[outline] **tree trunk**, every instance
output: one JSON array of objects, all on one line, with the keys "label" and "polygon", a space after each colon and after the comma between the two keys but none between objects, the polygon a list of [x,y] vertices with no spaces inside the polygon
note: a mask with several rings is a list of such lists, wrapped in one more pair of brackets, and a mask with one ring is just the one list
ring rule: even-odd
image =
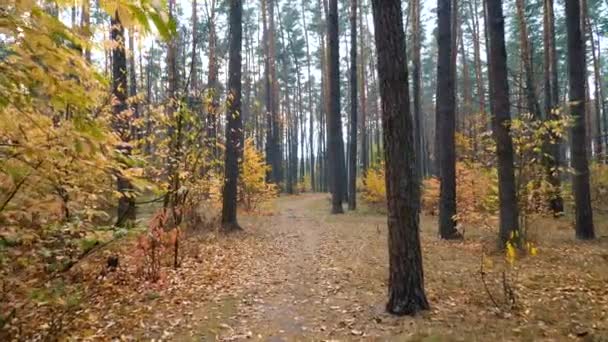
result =
[{"label": "tree trunk", "polygon": [[576,238],[586,240],[595,238],[590,194],[589,171],[587,156],[585,114],[585,90],[586,86],[585,73],[585,52],[581,22],[580,0],[568,0],[565,7],[568,42],[569,101],[570,113],[574,121],[570,136],[573,174],[572,184],[575,202],[575,216]]},{"label": "tree trunk", "polygon": [[311,60],[308,29],[306,18],[305,6],[306,0],[302,0],[302,22],[305,36],[306,52],[307,62],[308,90],[308,96],[309,126],[309,143],[310,147],[309,151],[310,165],[310,169],[311,191],[317,191],[316,180],[315,166],[314,141],[314,118],[313,97],[313,93],[312,89],[313,85],[313,81],[311,71]]},{"label": "tree trunk", "polygon": [[455,61],[452,56],[455,54],[452,35],[453,31],[451,23],[452,17],[451,0],[438,0],[438,49],[437,72],[438,77],[437,88],[437,110],[436,119],[439,123],[439,148],[441,148],[439,163],[440,180],[439,221],[439,233],[442,239],[459,238],[456,229],[456,167],[455,142],[454,138],[455,132],[455,84],[454,75]]},{"label": "tree trunk", "polygon": [[[90,23],[90,5],[89,0],[82,0],[82,7],[81,24],[83,33],[86,38],[90,38],[91,34]],[[86,61],[90,63],[91,61],[91,51],[88,45],[85,49],[84,53]]]},{"label": "tree trunk", "polygon": [[478,13],[478,5],[477,0],[474,0],[474,3],[469,1],[470,9],[472,16],[472,24],[474,54],[475,72],[477,91],[478,95],[479,106],[478,113],[481,113],[485,118],[486,108],[486,102],[484,82],[482,71],[481,53],[480,42],[481,37],[480,30],[480,23]]},{"label": "tree trunk", "polygon": [[222,226],[225,231],[231,231],[241,229],[237,222],[237,185],[239,173],[240,161],[242,155],[243,141],[243,131],[241,111],[241,89],[242,85],[241,81],[242,43],[242,15],[243,7],[242,0],[230,0],[230,12],[229,23],[230,27],[229,74],[226,119],[226,143],[224,183],[223,193]]},{"label": "tree trunk", "polygon": [[[128,108],[127,100],[128,94],[128,79],[127,59],[125,47],[125,39],[124,30],[117,11],[111,19],[111,27],[110,36],[114,44],[112,50],[112,94],[115,99],[112,106],[113,112],[113,127],[119,136],[121,141],[117,149],[127,157],[131,152],[129,142],[131,139],[131,134],[130,123],[124,113]],[[117,175],[117,190],[120,194],[117,211],[117,220],[116,225],[120,226],[130,221],[133,222],[136,218],[136,213],[135,202],[132,196],[133,187],[128,179],[124,177],[119,172]]]},{"label": "tree trunk", "polygon": [[372,0],[376,43],[378,58],[378,74],[380,81],[380,93],[382,100],[382,120],[384,141],[389,237],[389,299],[386,307],[388,312],[398,315],[413,315],[420,311],[428,309],[429,305],[424,290],[423,268],[419,234],[420,184],[417,176],[413,126],[410,114],[407,67],[405,56],[405,36],[402,19],[401,0]]},{"label": "tree trunk", "polygon": [[327,57],[328,69],[328,107],[328,132],[327,143],[329,155],[329,169],[331,177],[332,199],[332,208],[331,213],[336,214],[343,213],[342,205],[344,192],[344,180],[343,176],[344,166],[344,159],[342,133],[342,128],[340,106],[339,36],[338,29],[338,9],[337,0],[329,0],[328,7],[327,25],[328,47]]},{"label": "tree trunk", "polygon": [[[135,60],[135,44],[133,28],[128,31],[129,51],[128,59],[129,67],[129,96],[134,98],[137,94],[137,76]],[[135,119],[139,118],[139,106],[138,101],[136,102],[134,101],[132,105],[133,115]],[[136,129],[134,128],[134,137],[137,138],[138,136],[137,132],[135,132]]]},{"label": "tree trunk", "polygon": [[[600,69],[599,53],[602,51],[598,48],[596,52],[595,40],[593,33],[593,28],[589,16],[587,16],[587,23],[589,34],[589,38],[591,42],[591,47],[594,75],[594,86],[595,90],[594,101],[595,106],[594,110],[595,114],[595,133],[596,137],[595,148],[598,161],[603,162],[602,135],[602,111],[603,93],[602,88],[603,88]],[[599,34],[597,44],[600,44]]]},{"label": "tree trunk", "polygon": [[505,244],[512,236],[513,232],[519,232],[518,211],[514,170],[514,158],[513,147],[509,124],[511,118],[510,111],[509,91],[507,73],[507,60],[505,44],[504,21],[502,0],[485,0],[487,7],[487,20],[489,37],[490,71],[490,84],[491,94],[490,99],[493,116],[493,128],[497,149],[500,213],[499,218],[499,248],[505,248]]},{"label": "tree trunk", "polygon": [[364,51],[365,42],[363,34],[365,28],[363,20],[363,12],[364,8],[361,0],[359,4],[360,9],[358,14],[359,18],[360,55],[359,59],[360,67],[359,65],[360,78],[359,82],[361,101],[360,112],[361,116],[360,125],[361,149],[361,174],[365,175],[369,166],[369,142],[367,112],[367,94],[366,87],[367,89],[366,57],[367,57]]},{"label": "tree trunk", "polygon": [[[544,74],[545,108],[545,118],[550,119],[555,118],[559,113],[559,90],[555,41],[555,30],[553,4],[553,0],[543,0],[544,14],[543,18],[544,40]],[[548,180],[554,189],[553,193],[549,201],[549,207],[555,215],[560,215],[563,211],[563,200],[561,194],[561,183],[559,166],[561,162],[560,149],[560,143],[554,143],[548,142],[548,148],[547,165]]]},{"label": "tree trunk", "polygon": [[190,79],[190,87],[192,96],[197,97],[199,89],[198,62],[198,56],[197,52],[198,46],[198,7],[197,0],[192,0],[192,43],[190,73],[189,77]]},{"label": "tree trunk", "polygon": [[216,15],[216,0],[205,1],[207,10],[209,35],[208,42],[208,63],[207,102],[207,146],[210,153],[209,160],[213,160],[218,157],[217,136],[217,120],[219,105],[218,72],[217,57],[217,36],[215,19]]},{"label": "tree trunk", "polygon": [[356,210],[356,190],[357,168],[357,136],[358,120],[357,115],[358,97],[357,92],[358,88],[357,81],[357,0],[351,0],[351,5],[350,22],[351,28],[350,65],[350,80],[351,112],[350,121],[349,148],[348,197],[348,206],[349,210]]},{"label": "tree trunk", "polygon": [[520,57],[524,68],[525,94],[528,112],[532,114],[533,118],[536,120],[541,120],[541,110],[537,98],[534,83],[534,78],[532,63],[532,53],[530,45],[528,29],[525,16],[525,7],[524,0],[516,0],[516,5],[520,38]]},{"label": "tree trunk", "polygon": [[424,133],[422,129],[421,94],[421,49],[420,12],[420,0],[414,0],[410,3],[412,14],[412,51],[412,69],[413,110],[414,127],[415,137],[415,147],[418,164],[418,177],[424,177],[424,162],[422,146],[422,137]]}]

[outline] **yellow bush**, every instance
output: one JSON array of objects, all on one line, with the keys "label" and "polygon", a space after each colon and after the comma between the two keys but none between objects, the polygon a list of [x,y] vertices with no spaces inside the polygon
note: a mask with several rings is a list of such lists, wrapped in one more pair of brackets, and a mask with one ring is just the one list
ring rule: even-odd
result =
[{"label": "yellow bush", "polygon": [[367,202],[374,205],[384,205],[386,202],[386,195],[385,172],[384,165],[380,165],[369,169],[366,173],[363,178],[363,199]]},{"label": "yellow bush", "polygon": [[[457,212],[458,220],[463,223],[480,223],[487,214],[494,214],[497,210],[497,177],[494,169],[485,169],[475,163],[468,163],[458,162],[456,169],[457,174],[456,178],[457,186]],[[430,215],[434,215],[438,214],[440,189],[440,181],[436,178],[430,178],[423,181],[422,207],[423,211]]]},{"label": "yellow bush", "polygon": [[305,175],[302,180],[298,182],[296,187],[297,193],[304,193],[310,190],[312,186],[311,185],[310,175]]},{"label": "yellow bush", "polygon": [[278,193],[278,187],[274,184],[266,183],[266,175],[270,170],[270,166],[265,163],[264,156],[255,147],[252,139],[247,139],[245,142],[241,176],[239,184],[239,198],[246,211],[252,211],[258,209],[260,205],[276,197]]}]

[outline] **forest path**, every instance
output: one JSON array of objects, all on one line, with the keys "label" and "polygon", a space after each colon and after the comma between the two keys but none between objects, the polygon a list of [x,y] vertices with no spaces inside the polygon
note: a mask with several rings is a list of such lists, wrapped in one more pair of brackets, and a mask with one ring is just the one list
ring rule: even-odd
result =
[{"label": "forest path", "polygon": [[[437,239],[435,217],[421,215],[421,230],[426,292],[432,309],[416,317],[393,317],[384,312],[388,274],[386,217],[363,205],[356,211],[338,215],[329,215],[329,194],[303,194],[296,196],[282,196],[275,201],[275,214],[270,216],[241,216],[241,223],[247,236],[260,242],[258,249],[263,249],[248,265],[237,269],[243,277],[236,277],[233,294],[220,298],[193,315],[198,324],[171,339],[176,341],[247,340],[272,341],[335,341],[339,340],[422,341],[505,341],[538,340],[560,340],[581,334],[608,337],[608,320],[604,305],[608,305],[608,295],[603,285],[608,279],[606,249],[608,240],[586,245],[573,241],[568,230],[548,225],[553,233],[549,235],[538,232],[540,250],[539,257],[518,259],[517,271],[509,271],[517,293],[518,312],[504,312],[496,309],[487,295],[479,275],[480,260],[484,250],[495,244],[495,233],[479,229],[468,229],[465,241],[455,242]],[[503,285],[500,265],[504,255],[486,255],[496,267],[484,270],[490,291],[500,301]],[[583,283],[580,266],[587,263]],[[568,249],[568,258],[564,258],[564,248]],[[540,224],[537,229],[547,229]]]},{"label": "forest path", "polygon": [[[269,341],[282,341],[307,340],[321,340],[337,336],[362,337],[365,333],[360,325],[382,321],[384,295],[373,294],[378,290],[385,291],[384,277],[375,275],[365,276],[360,271],[355,278],[356,270],[369,270],[371,264],[374,269],[384,270],[386,263],[384,255],[386,240],[378,227],[386,222],[384,216],[349,213],[342,215],[329,215],[329,196],[325,194],[306,194],[297,196],[283,196],[276,201],[276,213],[271,216],[246,216],[240,220],[246,231],[252,230],[252,234],[260,234],[271,243],[276,251],[275,255],[262,261],[254,281],[247,282],[249,287],[240,298],[228,300],[212,310],[222,329],[213,336],[203,330],[194,336],[224,340],[237,340],[251,338]],[[373,248],[377,252],[371,253],[365,251]],[[203,325],[202,330],[209,328]]]}]

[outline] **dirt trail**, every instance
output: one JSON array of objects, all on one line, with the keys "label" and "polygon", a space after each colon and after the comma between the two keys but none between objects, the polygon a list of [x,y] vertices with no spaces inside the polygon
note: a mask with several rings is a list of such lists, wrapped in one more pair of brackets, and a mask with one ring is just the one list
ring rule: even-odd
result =
[{"label": "dirt trail", "polygon": [[[378,221],[378,217],[359,217],[347,215],[337,217],[328,215],[328,196],[324,194],[311,194],[294,197],[283,197],[278,200],[275,215],[267,217],[245,217],[240,221],[246,230],[262,236],[277,251],[275,255],[259,262],[257,266],[260,270],[252,281],[248,281],[244,294],[236,298],[230,298],[207,310],[205,317],[213,316],[212,322],[208,319],[189,336],[195,339],[237,340],[250,338],[269,341],[322,340],[335,336],[363,337],[365,333],[357,328],[357,316],[363,309],[360,298],[370,294],[360,291],[360,281],[353,283],[350,278],[356,265],[362,265],[361,247],[370,243],[361,237],[369,238],[368,231],[347,234],[351,229],[358,230],[361,225],[361,218],[370,227],[369,223]],[[366,309],[369,313],[383,312],[379,301]],[[381,278],[363,281],[383,288],[384,284]],[[372,238],[379,236],[374,228]],[[369,256],[368,261],[374,260],[374,256]]]},{"label": "dirt trail", "polygon": [[[324,341],[336,340],[427,341],[478,341],[563,340],[581,333],[608,338],[608,319],[604,305],[608,305],[608,294],[601,285],[608,281],[608,265],[603,257],[607,244],[603,242],[592,245],[581,245],[569,238],[569,232],[554,234],[556,240],[542,241],[540,257],[520,260],[516,287],[519,310],[510,314],[496,310],[485,292],[479,276],[479,260],[486,240],[493,245],[494,232],[470,231],[464,242],[448,242],[437,239],[435,231],[435,218],[422,216],[421,224],[427,296],[433,308],[417,317],[393,317],[384,313],[387,268],[385,216],[374,213],[365,207],[342,215],[328,215],[329,199],[327,193],[280,197],[276,202],[276,212],[273,216],[244,217],[240,220],[247,233],[264,241],[272,253],[255,262],[255,269],[247,270],[253,277],[238,285],[234,296],[228,296],[195,315],[201,323],[186,334],[174,335],[174,340],[199,340]],[[563,259],[564,248],[568,248],[571,255],[585,251],[587,261],[596,265],[584,271],[587,282],[581,284],[580,261],[574,258]],[[489,288],[497,294],[501,291],[500,275],[488,269]],[[573,293],[563,295],[562,288],[579,288]],[[487,256],[500,262],[504,256]],[[569,309],[569,316],[564,318],[563,311]]]}]

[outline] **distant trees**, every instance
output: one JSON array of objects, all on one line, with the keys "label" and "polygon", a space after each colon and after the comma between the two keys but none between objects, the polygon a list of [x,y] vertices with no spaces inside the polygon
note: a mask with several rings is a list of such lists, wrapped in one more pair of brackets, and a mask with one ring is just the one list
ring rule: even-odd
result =
[{"label": "distant trees", "polygon": [[382,100],[382,121],[385,152],[389,247],[389,298],[386,311],[399,315],[410,315],[429,308],[424,289],[423,269],[419,233],[419,219],[420,185],[417,176],[413,126],[410,109],[407,68],[405,56],[405,35],[403,26],[401,4],[401,0],[372,0],[377,57],[378,74],[380,81],[380,93]]}]

